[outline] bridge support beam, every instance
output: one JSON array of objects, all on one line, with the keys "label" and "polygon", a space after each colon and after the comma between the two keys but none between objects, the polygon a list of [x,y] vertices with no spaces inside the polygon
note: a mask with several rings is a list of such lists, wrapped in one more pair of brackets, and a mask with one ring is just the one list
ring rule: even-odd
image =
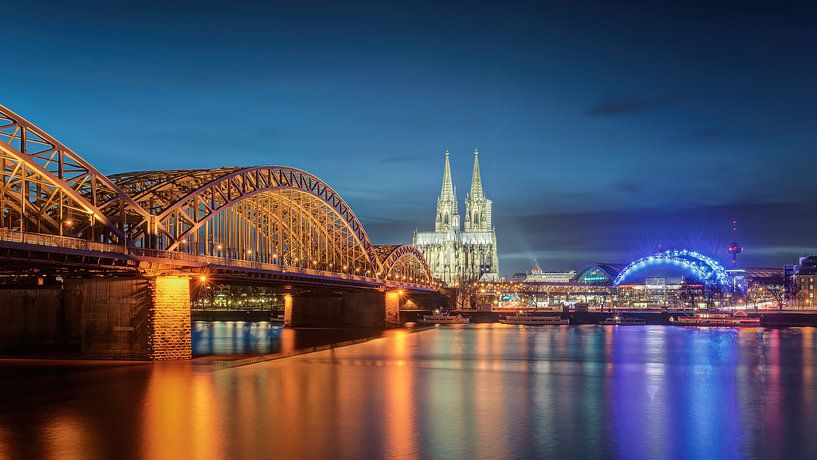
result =
[{"label": "bridge support beam", "polygon": [[405,295],[403,291],[390,290],[385,293],[385,320],[387,326],[396,326],[400,325],[400,312],[401,298]]},{"label": "bridge support beam", "polygon": [[371,291],[325,292],[314,292],[297,294],[285,299],[285,325],[296,327],[320,326],[327,327],[359,327],[380,328],[399,324],[399,306],[400,294],[396,291],[383,292],[371,290]]}]

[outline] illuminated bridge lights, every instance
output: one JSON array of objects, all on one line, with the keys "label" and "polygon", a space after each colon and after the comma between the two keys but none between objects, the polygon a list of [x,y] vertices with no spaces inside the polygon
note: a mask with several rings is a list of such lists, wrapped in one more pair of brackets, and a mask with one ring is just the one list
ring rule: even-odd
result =
[{"label": "illuminated bridge lights", "polygon": [[182,264],[227,265],[240,269],[267,270],[262,264],[270,264],[269,271],[279,273],[282,267],[290,267],[289,273],[326,276],[345,280],[375,273],[391,280],[428,285],[433,277],[428,264],[417,249],[409,245],[375,246],[350,206],[325,182],[304,170],[280,165],[184,170],[139,171],[110,175],[104,175],[78,154],[11,110],[0,105],[0,157],[6,171],[0,205],[0,239],[89,251],[125,254],[137,261],[157,258]]},{"label": "illuminated bridge lights", "polygon": [[619,285],[629,276],[645,268],[660,265],[670,265],[679,267],[693,275],[708,285],[715,285],[728,286],[728,276],[724,268],[716,260],[694,251],[682,249],[680,250],[670,250],[641,258],[632,262],[621,271],[614,280],[614,285]]}]

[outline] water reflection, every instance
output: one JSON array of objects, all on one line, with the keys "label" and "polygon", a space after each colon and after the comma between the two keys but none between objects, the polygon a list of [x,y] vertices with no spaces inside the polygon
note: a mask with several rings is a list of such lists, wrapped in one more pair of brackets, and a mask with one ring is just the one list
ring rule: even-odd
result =
[{"label": "water reflection", "polygon": [[281,338],[283,327],[280,323],[273,323],[265,321],[252,322],[238,321],[194,321],[191,326],[193,350],[193,356],[219,355],[268,354],[281,352]]},{"label": "water reflection", "polygon": [[194,321],[191,328],[193,353],[194,357],[217,355],[247,356],[252,355],[287,354],[317,346],[359,339],[379,336],[383,330],[362,328],[346,329],[304,328],[295,329],[284,328],[281,323],[262,321],[249,322],[241,321]]},{"label": "water reflection", "polygon": [[[214,371],[195,362],[88,368],[87,363],[57,374],[31,373],[6,391],[15,393],[0,409],[0,456],[13,458],[120,457],[155,458],[238,458],[257,457],[304,458],[508,457],[647,458],[817,458],[815,389],[815,334],[813,329],[762,330],[690,329],[657,326],[616,328],[591,326],[538,328],[475,325],[463,328],[436,328],[425,332],[389,331],[384,338],[358,345],[248,366]],[[227,343],[231,352],[273,348],[271,328],[255,330],[235,325],[218,334],[201,330],[199,337],[217,349]]]}]

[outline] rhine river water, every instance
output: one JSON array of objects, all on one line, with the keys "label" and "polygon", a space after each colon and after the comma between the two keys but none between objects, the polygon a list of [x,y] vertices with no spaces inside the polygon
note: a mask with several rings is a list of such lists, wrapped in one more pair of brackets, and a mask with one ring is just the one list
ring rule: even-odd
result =
[{"label": "rhine river water", "polygon": [[[528,328],[497,325],[472,325],[464,327],[438,327],[423,331],[393,330],[369,342],[244,366],[215,369],[212,356],[179,364],[0,361],[3,391],[0,397],[0,458],[518,458],[730,459],[734,458],[817,459],[817,335],[814,328],[766,329],[706,329],[659,326],[608,327],[594,326]],[[266,324],[243,324],[239,331],[204,324],[195,336],[198,353],[277,352],[294,344],[294,339]]]}]

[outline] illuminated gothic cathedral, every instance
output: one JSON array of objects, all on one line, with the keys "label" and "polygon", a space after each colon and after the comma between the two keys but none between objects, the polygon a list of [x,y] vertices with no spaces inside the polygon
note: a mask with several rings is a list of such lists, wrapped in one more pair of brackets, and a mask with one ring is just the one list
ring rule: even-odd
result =
[{"label": "illuminated gothic cathedral", "polygon": [[448,150],[446,150],[442,190],[437,202],[435,228],[433,232],[414,232],[413,243],[424,255],[435,277],[444,281],[450,285],[455,285],[462,281],[499,280],[499,269],[496,234],[492,222],[492,202],[484,196],[479,168],[478,151],[474,150],[474,162],[470,193],[466,196],[464,230],[461,231],[456,190],[452,182]]}]

